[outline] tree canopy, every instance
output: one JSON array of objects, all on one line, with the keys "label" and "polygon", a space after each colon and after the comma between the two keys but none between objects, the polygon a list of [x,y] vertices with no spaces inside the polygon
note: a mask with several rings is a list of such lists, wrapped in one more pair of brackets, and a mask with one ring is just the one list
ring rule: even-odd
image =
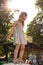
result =
[{"label": "tree canopy", "polygon": [[[14,13],[10,10],[6,8],[8,7],[5,7],[5,6],[2,2],[2,5],[0,5],[0,55],[1,59],[5,54],[7,58],[7,54],[11,52],[9,50],[8,52],[8,47],[12,49],[13,50],[12,46],[11,48],[12,45],[10,44],[9,46],[9,43],[11,43],[13,39],[12,40],[12,36],[9,40],[6,40],[6,35],[10,34],[9,33],[9,31],[12,26],[14,22],[13,23],[10,21],[14,21],[13,18],[14,20],[13,14],[15,14],[15,13],[20,11],[17,9],[15,9]],[[5,1],[6,0],[4,0],[4,1]]]},{"label": "tree canopy", "polygon": [[[27,32],[26,30],[27,37],[30,36],[33,38],[33,42],[40,45],[42,48],[43,46],[43,0],[36,0],[36,6],[38,6],[39,12],[38,13],[30,23],[30,24],[27,25]],[[41,8],[41,12],[40,10]],[[39,10],[39,8],[40,8],[40,9]]]},{"label": "tree canopy", "polygon": [[39,9],[40,7],[42,11],[43,9],[43,0],[36,0],[36,5]]},{"label": "tree canopy", "polygon": [[43,13],[41,12],[37,14],[37,16],[32,20],[34,21],[30,21],[32,22],[27,26],[27,36],[32,36],[33,40],[33,42],[35,42],[40,45],[43,46],[42,43],[43,45],[43,18],[42,20],[43,16]]}]

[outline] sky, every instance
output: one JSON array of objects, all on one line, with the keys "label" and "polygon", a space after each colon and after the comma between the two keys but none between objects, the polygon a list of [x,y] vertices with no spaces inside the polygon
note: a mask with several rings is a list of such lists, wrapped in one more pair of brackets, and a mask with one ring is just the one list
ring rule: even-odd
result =
[{"label": "sky", "polygon": [[[37,0],[12,0],[7,3],[9,4],[7,4],[9,9],[16,9],[16,8],[20,10],[21,11],[27,12],[28,15],[26,21],[25,19],[24,31],[25,32],[26,32],[27,26],[28,23],[29,25],[30,21],[32,21],[35,16],[37,15],[38,11],[38,10],[35,5],[35,1]],[[19,18],[18,17],[18,15],[15,15],[15,19]]]}]

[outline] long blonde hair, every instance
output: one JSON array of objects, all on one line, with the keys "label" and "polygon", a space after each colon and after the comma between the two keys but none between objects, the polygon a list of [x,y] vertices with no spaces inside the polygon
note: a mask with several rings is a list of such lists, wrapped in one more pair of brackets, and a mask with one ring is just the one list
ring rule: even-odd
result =
[{"label": "long blonde hair", "polygon": [[[25,12],[20,12],[22,13],[18,16],[21,17],[25,14],[26,17],[27,15],[27,13]],[[24,22],[22,22],[22,23],[24,27]]]}]

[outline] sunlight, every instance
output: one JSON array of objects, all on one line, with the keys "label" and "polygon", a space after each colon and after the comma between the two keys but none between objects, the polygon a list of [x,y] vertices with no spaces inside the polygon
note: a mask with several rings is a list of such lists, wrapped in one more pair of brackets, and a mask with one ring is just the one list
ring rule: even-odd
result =
[{"label": "sunlight", "polygon": [[[35,0],[10,0],[12,1],[8,2],[7,7],[8,5],[8,8],[12,10],[17,8],[18,9],[21,11],[23,11],[27,12],[28,16],[25,22],[24,31],[26,31],[27,27],[27,23],[28,25],[30,21],[33,20],[33,19],[36,15],[38,13],[38,9],[36,9],[35,4]],[[17,15],[14,17],[17,18]]]}]

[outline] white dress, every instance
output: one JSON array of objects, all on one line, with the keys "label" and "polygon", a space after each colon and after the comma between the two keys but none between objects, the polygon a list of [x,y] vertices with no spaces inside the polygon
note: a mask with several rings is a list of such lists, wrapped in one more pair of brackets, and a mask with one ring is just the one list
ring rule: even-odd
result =
[{"label": "white dress", "polygon": [[26,38],[24,34],[23,27],[22,23],[18,21],[16,21],[16,28],[14,32],[14,44],[13,42],[14,46],[16,44],[25,44],[26,46],[27,42]]}]

